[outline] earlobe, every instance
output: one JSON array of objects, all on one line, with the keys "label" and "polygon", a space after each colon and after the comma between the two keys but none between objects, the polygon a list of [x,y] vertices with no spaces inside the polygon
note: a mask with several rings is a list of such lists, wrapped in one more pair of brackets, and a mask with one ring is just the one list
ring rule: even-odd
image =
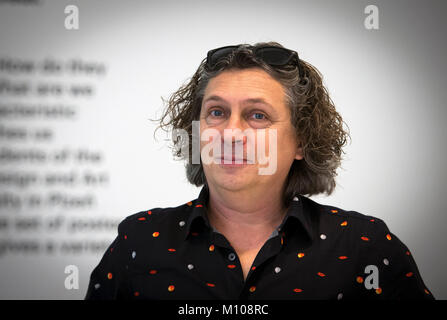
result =
[{"label": "earlobe", "polygon": [[301,145],[300,143],[300,147],[297,148],[297,151],[295,157],[296,160],[302,160],[304,158],[301,146]]},{"label": "earlobe", "polygon": [[301,153],[297,153],[295,157],[296,160],[302,160],[303,158],[302,154]]}]

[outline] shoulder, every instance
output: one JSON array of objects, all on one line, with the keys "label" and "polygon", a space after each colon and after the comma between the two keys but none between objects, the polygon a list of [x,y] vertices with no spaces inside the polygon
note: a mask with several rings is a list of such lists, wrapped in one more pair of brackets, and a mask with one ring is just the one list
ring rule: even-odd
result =
[{"label": "shoulder", "polygon": [[306,197],[302,197],[304,205],[314,217],[315,225],[319,232],[332,232],[335,245],[344,246],[357,255],[357,261],[360,267],[376,266],[380,277],[378,294],[382,293],[380,298],[395,299],[433,299],[432,295],[424,284],[416,263],[408,247],[390,229],[385,221],[380,218],[353,210],[348,210],[335,206],[321,204]]},{"label": "shoulder", "polygon": [[196,200],[192,200],[173,207],[156,207],[145,209],[129,215],[120,222],[118,226],[118,232],[119,234],[128,236],[130,234],[142,232],[147,232],[148,228],[156,230],[159,227],[168,227],[173,224],[178,224],[182,221],[185,221],[188,217]]},{"label": "shoulder", "polygon": [[303,203],[304,210],[308,211],[310,215],[317,219],[320,225],[328,224],[332,225],[340,223],[342,227],[346,227],[350,226],[360,228],[365,232],[368,232],[375,235],[386,235],[390,232],[385,221],[378,217],[367,213],[340,207],[328,204],[323,204],[307,197],[301,196]]},{"label": "shoulder", "polygon": [[314,228],[319,233],[330,233],[339,239],[343,238],[349,242],[349,246],[357,247],[361,249],[365,249],[370,255],[382,251],[384,251],[401,256],[408,255],[408,248],[396,235],[391,232],[389,227],[385,221],[377,216],[336,206],[321,203],[306,197],[302,197],[304,209],[310,214]]}]

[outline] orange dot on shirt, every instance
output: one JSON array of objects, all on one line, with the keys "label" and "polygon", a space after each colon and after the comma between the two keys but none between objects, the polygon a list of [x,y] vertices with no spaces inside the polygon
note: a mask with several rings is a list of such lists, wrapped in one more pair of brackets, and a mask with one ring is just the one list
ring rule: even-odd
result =
[{"label": "orange dot on shirt", "polygon": [[344,260],[348,258],[347,256],[340,256],[338,257],[340,260]]},{"label": "orange dot on shirt", "polygon": [[424,291],[426,294],[430,294],[430,292],[426,289],[424,289]]},{"label": "orange dot on shirt", "polygon": [[299,293],[303,291],[303,290],[299,288],[295,288],[294,290],[293,288],[293,291]]},{"label": "orange dot on shirt", "polygon": [[254,266],[250,269],[254,271],[256,268],[256,266]]},{"label": "orange dot on shirt", "polygon": [[327,275],[323,274],[325,273],[319,272],[316,274],[321,277],[325,277]]},{"label": "orange dot on shirt", "polygon": [[215,287],[215,284],[211,283],[206,283],[207,286],[211,287]]},{"label": "orange dot on shirt", "polygon": [[158,237],[159,236],[159,232],[155,232],[151,235],[154,237]]},{"label": "orange dot on shirt", "polygon": [[152,211],[150,210],[146,213],[149,215],[153,214],[152,213]]},{"label": "orange dot on shirt", "polygon": [[331,210],[332,213],[337,213],[339,211],[337,210]]},{"label": "orange dot on shirt", "polygon": [[141,217],[137,219],[141,221],[143,221],[147,219],[145,217]]},{"label": "orange dot on shirt", "polygon": [[152,275],[157,273],[157,270],[153,269],[149,271],[150,275],[151,273]]},{"label": "orange dot on shirt", "polygon": [[134,292],[134,296],[137,296],[135,297],[139,296],[139,292],[135,291],[137,292]]},{"label": "orange dot on shirt", "polygon": [[250,293],[251,292],[254,292],[256,290],[256,286],[253,286],[249,288]]},{"label": "orange dot on shirt", "polygon": [[349,223],[347,221],[343,221],[340,225],[343,226],[345,226]]},{"label": "orange dot on shirt", "polygon": [[127,239],[127,235],[124,235],[124,239]]},{"label": "orange dot on shirt", "polygon": [[389,234],[386,235],[387,240],[391,240],[391,235]]},{"label": "orange dot on shirt", "polygon": [[112,273],[108,273],[107,276],[108,279],[112,279],[113,276]]},{"label": "orange dot on shirt", "polygon": [[186,203],[188,204],[186,205],[191,206],[192,205],[192,201],[190,201]]},{"label": "orange dot on shirt", "polygon": [[382,289],[380,287],[375,290],[376,294],[381,294],[382,293]]},{"label": "orange dot on shirt", "polygon": [[209,251],[214,251],[215,248],[214,245],[210,245],[209,247]]},{"label": "orange dot on shirt", "polygon": [[170,285],[169,287],[168,285],[168,291],[170,292],[174,291],[175,287],[174,285]]},{"label": "orange dot on shirt", "polygon": [[301,258],[305,256],[305,254],[301,252],[297,254],[298,258]]},{"label": "orange dot on shirt", "polygon": [[359,275],[356,279],[357,282],[359,283],[363,283],[363,278],[360,276]]},{"label": "orange dot on shirt", "polygon": [[233,269],[237,266],[232,264],[231,265],[227,265],[227,266],[229,269]]},{"label": "orange dot on shirt", "polygon": [[196,207],[203,207],[203,205],[201,204],[197,204]]},{"label": "orange dot on shirt", "polygon": [[170,252],[174,252],[177,250],[173,248],[169,248],[168,251]]},{"label": "orange dot on shirt", "polygon": [[413,274],[412,272],[408,272],[406,275],[406,277],[410,277],[414,275]]},{"label": "orange dot on shirt", "polygon": [[406,251],[406,255],[408,255],[409,257],[410,253],[409,251],[408,251]]},{"label": "orange dot on shirt", "polygon": [[363,236],[360,238],[364,241],[369,241],[369,238],[364,236]]}]

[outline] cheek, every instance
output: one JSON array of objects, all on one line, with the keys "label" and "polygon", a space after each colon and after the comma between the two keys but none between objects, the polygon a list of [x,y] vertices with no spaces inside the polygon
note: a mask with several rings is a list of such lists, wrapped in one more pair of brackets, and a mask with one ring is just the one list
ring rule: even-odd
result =
[{"label": "cheek", "polygon": [[277,133],[277,142],[276,146],[277,158],[278,163],[283,162],[292,162],[296,154],[297,148],[297,141],[295,137],[295,133],[291,127],[286,129],[278,130]]},{"label": "cheek", "polygon": [[200,128],[200,137],[199,135],[200,143],[200,157],[203,166],[208,166],[213,165],[214,157],[219,155],[222,151],[221,133],[214,128],[209,128],[201,123]]},{"label": "cheek", "polygon": [[205,145],[212,142],[214,140],[215,140],[214,136],[219,133],[213,128],[209,128],[205,121],[201,119],[200,124],[200,136],[199,134],[200,144],[201,148]]}]

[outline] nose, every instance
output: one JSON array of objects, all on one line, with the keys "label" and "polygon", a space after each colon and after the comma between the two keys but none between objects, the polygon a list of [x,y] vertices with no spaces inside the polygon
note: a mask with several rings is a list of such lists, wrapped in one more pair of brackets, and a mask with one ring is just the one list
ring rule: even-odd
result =
[{"label": "nose", "polygon": [[240,144],[246,144],[247,138],[243,133],[244,129],[243,122],[238,114],[232,113],[226,124],[223,128],[222,137],[222,142],[229,145]]}]

